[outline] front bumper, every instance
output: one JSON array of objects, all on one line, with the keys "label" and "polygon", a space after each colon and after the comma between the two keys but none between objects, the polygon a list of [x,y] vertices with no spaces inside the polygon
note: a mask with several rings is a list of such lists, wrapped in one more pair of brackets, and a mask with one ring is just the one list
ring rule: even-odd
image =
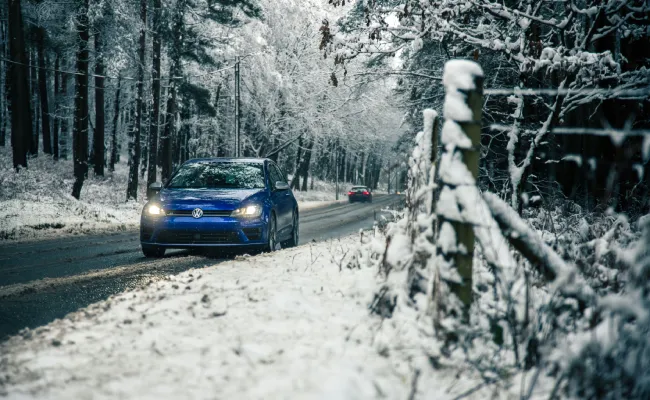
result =
[{"label": "front bumper", "polygon": [[250,220],[222,216],[204,217],[197,219],[190,216],[165,216],[155,217],[144,215],[141,217],[140,238],[141,244],[175,248],[202,247],[240,247],[245,246],[258,247],[267,243],[268,233],[267,218],[258,218]]}]

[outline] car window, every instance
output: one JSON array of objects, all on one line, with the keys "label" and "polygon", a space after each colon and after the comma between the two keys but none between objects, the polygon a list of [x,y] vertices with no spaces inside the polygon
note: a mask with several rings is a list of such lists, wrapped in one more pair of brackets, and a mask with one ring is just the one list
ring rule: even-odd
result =
[{"label": "car window", "polygon": [[223,162],[196,162],[183,165],[172,178],[167,187],[172,189],[177,188],[208,189],[246,189],[265,188],[264,180],[263,165],[259,163]]},{"label": "car window", "polygon": [[284,173],[282,171],[277,165],[273,164],[272,165],[273,169],[275,169],[278,179],[276,179],[283,182],[287,182],[287,180]]},{"label": "car window", "polygon": [[353,188],[350,190],[357,191],[368,191],[370,190],[366,187],[359,186],[355,187],[351,187]]},{"label": "car window", "polygon": [[277,181],[281,180],[281,178],[276,168],[271,164],[269,164],[269,177],[270,183],[272,188],[275,188],[276,184]]}]

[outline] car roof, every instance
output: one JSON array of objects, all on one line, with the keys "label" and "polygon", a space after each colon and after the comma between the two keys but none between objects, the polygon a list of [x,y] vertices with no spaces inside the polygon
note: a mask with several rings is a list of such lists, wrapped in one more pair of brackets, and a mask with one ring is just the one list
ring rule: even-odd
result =
[{"label": "car roof", "polygon": [[212,162],[236,162],[257,163],[263,163],[270,160],[266,158],[239,157],[215,157],[213,158],[201,158],[188,160],[186,163]]},{"label": "car roof", "polygon": [[352,188],[354,189],[355,188],[369,188],[366,186],[353,186]]}]

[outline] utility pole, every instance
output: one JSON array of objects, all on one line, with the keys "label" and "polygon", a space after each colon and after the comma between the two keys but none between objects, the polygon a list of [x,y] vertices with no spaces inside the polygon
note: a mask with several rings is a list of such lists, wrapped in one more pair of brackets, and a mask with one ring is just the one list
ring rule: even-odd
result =
[{"label": "utility pole", "polygon": [[335,150],[335,165],[336,185],[336,196],[335,198],[338,202],[339,198],[339,174],[338,155],[338,147],[336,147]]},{"label": "utility pole", "polygon": [[235,157],[240,157],[241,148],[240,141],[240,57],[237,55],[235,65]]}]

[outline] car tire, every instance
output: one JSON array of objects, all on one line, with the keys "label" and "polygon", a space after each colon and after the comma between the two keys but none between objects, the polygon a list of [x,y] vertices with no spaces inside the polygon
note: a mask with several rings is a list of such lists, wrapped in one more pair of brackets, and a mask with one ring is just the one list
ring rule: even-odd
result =
[{"label": "car tire", "polygon": [[275,214],[271,214],[269,221],[269,225],[267,239],[266,252],[272,252],[276,250],[277,244],[277,226]]},{"label": "car tire", "polygon": [[293,213],[293,222],[292,229],[291,238],[285,242],[284,247],[294,247],[298,246],[299,242],[299,218],[298,214],[295,210]]},{"label": "car tire", "polygon": [[142,251],[145,257],[148,258],[159,258],[164,256],[166,248],[162,247],[153,245],[144,245],[143,243],[142,247]]}]

